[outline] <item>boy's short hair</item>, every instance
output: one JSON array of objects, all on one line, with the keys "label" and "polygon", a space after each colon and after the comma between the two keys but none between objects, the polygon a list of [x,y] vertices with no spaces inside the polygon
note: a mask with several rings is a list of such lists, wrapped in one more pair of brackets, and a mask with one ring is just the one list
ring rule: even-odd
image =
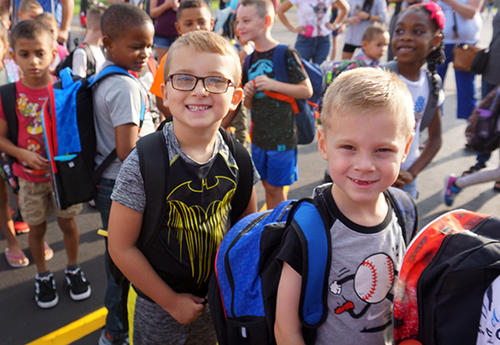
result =
[{"label": "boy's short hair", "polygon": [[356,111],[365,112],[368,110],[387,109],[392,115],[398,115],[402,120],[400,124],[403,131],[407,139],[411,137],[415,124],[413,99],[404,82],[394,73],[379,69],[368,67],[362,67],[347,71],[339,75],[328,88],[325,94],[323,102],[323,106],[320,117],[322,126],[325,130],[329,127],[334,114],[339,113],[345,114],[350,111]]},{"label": "boy's short hair", "polygon": [[101,16],[101,30],[103,35],[114,39],[127,32],[130,28],[144,25],[149,23],[152,24],[152,21],[148,14],[136,6],[126,3],[112,4]]},{"label": "boy's short hair", "polygon": [[182,0],[180,3],[176,13],[176,20],[178,21],[181,16],[182,12],[186,9],[193,8],[203,8],[203,7],[207,8],[210,13],[210,8],[209,8],[207,3],[203,0]]},{"label": "boy's short hair", "polygon": [[232,79],[237,88],[241,82],[241,66],[238,54],[233,46],[224,38],[220,35],[213,32],[203,31],[198,30],[183,35],[176,39],[170,47],[165,61],[164,70],[164,80],[167,80],[169,73],[169,69],[171,62],[175,56],[175,51],[181,47],[191,47],[200,52],[213,53],[219,54],[225,56],[231,56],[234,60],[234,69]]},{"label": "boy's short hair", "polygon": [[370,42],[380,35],[382,35],[389,32],[385,29],[385,28],[379,25],[372,25],[368,27],[367,27],[364,32],[362,37],[362,41]]},{"label": "boy's short hair", "polygon": [[269,0],[244,0],[239,4],[242,6],[254,6],[256,7],[256,11],[259,17],[263,18],[267,15],[269,15],[273,18],[274,18],[274,14],[275,12],[273,3]]},{"label": "boy's short hair", "polygon": [[101,26],[101,17],[106,9],[104,6],[93,6],[87,11],[86,16],[86,26],[88,30],[92,30],[96,31],[100,30]]},{"label": "boy's short hair", "polygon": [[11,32],[10,39],[10,47],[15,50],[15,44],[18,39],[36,39],[41,35],[45,33],[50,43],[53,44],[54,42],[52,34],[49,28],[45,25],[39,21],[33,20],[24,20],[15,25]]},{"label": "boy's short hair", "polygon": [[43,8],[37,0],[21,0],[19,7],[19,11],[24,12],[31,10],[42,10],[43,12]]},{"label": "boy's short hair", "polygon": [[48,12],[43,12],[35,17],[35,20],[38,21],[42,22],[44,25],[46,22],[50,22],[57,27],[58,27],[57,19],[55,17],[52,13]]}]

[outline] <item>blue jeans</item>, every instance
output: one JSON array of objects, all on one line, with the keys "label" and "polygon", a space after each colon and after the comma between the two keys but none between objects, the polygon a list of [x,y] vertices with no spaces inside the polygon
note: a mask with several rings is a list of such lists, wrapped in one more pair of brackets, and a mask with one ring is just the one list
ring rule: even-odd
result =
[{"label": "blue jeans", "polygon": [[[110,259],[107,246],[107,241],[106,239],[105,256],[105,267],[107,282],[106,292],[105,293],[104,304],[108,311],[105,328],[106,332],[114,338],[122,339],[128,336],[128,329],[127,324],[123,319],[122,296],[122,288],[116,281],[110,269]],[[111,205],[112,202],[110,198],[116,180],[112,180],[103,178],[99,182],[99,186],[97,196],[95,200],[97,210],[100,212],[103,228],[107,229]]]},{"label": "blue jeans", "polygon": [[330,51],[331,43],[330,35],[314,37],[306,37],[300,34],[299,33],[295,44],[295,48],[299,54],[301,58],[308,61],[312,61],[313,63],[320,64],[325,61]]},{"label": "blue jeans", "polygon": [[[474,82],[475,76],[472,72],[455,71],[456,86],[457,92],[457,118],[462,119],[467,119],[471,114],[477,103],[475,95]],[[454,44],[445,44],[445,62],[437,67],[437,71],[441,78],[444,84],[448,64],[453,61],[453,52]]]}]

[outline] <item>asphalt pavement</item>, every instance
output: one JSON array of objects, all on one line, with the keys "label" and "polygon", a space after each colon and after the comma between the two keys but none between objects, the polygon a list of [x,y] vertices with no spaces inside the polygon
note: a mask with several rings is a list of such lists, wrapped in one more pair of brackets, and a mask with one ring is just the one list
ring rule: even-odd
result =
[{"label": "asphalt pavement", "polygon": [[[60,301],[54,309],[42,310],[35,305],[33,297],[34,286],[33,281],[36,269],[33,263],[23,269],[10,269],[4,258],[0,258],[0,344],[25,344],[62,327],[102,307],[105,288],[105,278],[103,261],[104,241],[95,231],[101,226],[98,214],[95,210],[85,205],[83,212],[76,218],[80,232],[80,246],[79,257],[81,265],[92,285],[92,296],[85,301],[75,302],[70,299],[63,282],[66,257],[61,233],[54,219],[49,222],[46,239],[55,252],[54,258],[47,264],[55,275]],[[474,155],[464,150],[465,141],[464,137],[465,121],[455,119],[456,93],[452,69],[450,69],[445,84],[446,99],[444,104],[443,129],[443,146],[433,161],[419,177],[419,197],[417,201],[421,226],[450,209],[441,202],[440,194],[443,186],[443,178],[449,173],[459,174],[475,162]],[[299,147],[299,181],[290,187],[289,198],[298,198],[310,195],[313,187],[321,182],[326,165],[317,152],[316,141],[312,144]],[[457,196],[454,207],[467,209],[493,215],[497,214],[499,209],[500,195],[492,190],[493,182],[467,188]],[[274,36],[282,42],[293,44],[296,36],[287,31],[278,21],[273,31]],[[481,44],[486,47],[491,37],[491,18],[486,18],[481,37]],[[77,344],[96,344],[99,330],[74,343]],[[20,235],[19,240],[26,254],[30,258],[27,235]],[[498,154],[496,151],[487,166],[491,168],[499,166]],[[264,195],[260,183],[257,189],[259,205],[263,205]],[[3,252],[7,242],[0,236],[0,247]],[[337,51],[341,51],[342,41],[340,37]],[[479,96],[480,77],[476,79]],[[293,22],[293,10],[289,14]]]}]

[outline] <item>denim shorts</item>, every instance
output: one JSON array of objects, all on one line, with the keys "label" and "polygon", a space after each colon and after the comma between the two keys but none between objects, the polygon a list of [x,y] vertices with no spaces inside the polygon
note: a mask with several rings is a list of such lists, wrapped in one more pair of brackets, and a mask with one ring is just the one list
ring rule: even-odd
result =
[{"label": "denim shorts", "polygon": [[154,47],[164,49],[168,49],[173,42],[175,41],[177,37],[170,37],[158,36],[154,36]]},{"label": "denim shorts", "polygon": [[262,149],[252,144],[252,157],[255,166],[260,175],[262,180],[267,180],[268,183],[273,186],[284,186],[293,184],[298,178],[297,157],[298,155],[297,148],[285,151],[275,151]]}]

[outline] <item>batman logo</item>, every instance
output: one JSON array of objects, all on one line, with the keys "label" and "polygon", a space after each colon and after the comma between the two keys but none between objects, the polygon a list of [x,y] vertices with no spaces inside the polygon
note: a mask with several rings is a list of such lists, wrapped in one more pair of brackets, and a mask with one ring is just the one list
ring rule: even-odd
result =
[{"label": "batman logo", "polygon": [[[179,245],[179,261],[189,260],[192,275],[198,284],[205,282],[208,278],[212,269],[212,261],[219,244],[224,235],[229,216],[230,204],[236,189],[236,182],[225,176],[217,176],[211,181],[202,178],[200,185],[196,185],[193,181],[187,181],[175,187],[167,197],[168,213],[166,221],[166,226],[168,233],[169,245],[171,236],[175,236]],[[183,258],[183,253],[188,256]]]}]

